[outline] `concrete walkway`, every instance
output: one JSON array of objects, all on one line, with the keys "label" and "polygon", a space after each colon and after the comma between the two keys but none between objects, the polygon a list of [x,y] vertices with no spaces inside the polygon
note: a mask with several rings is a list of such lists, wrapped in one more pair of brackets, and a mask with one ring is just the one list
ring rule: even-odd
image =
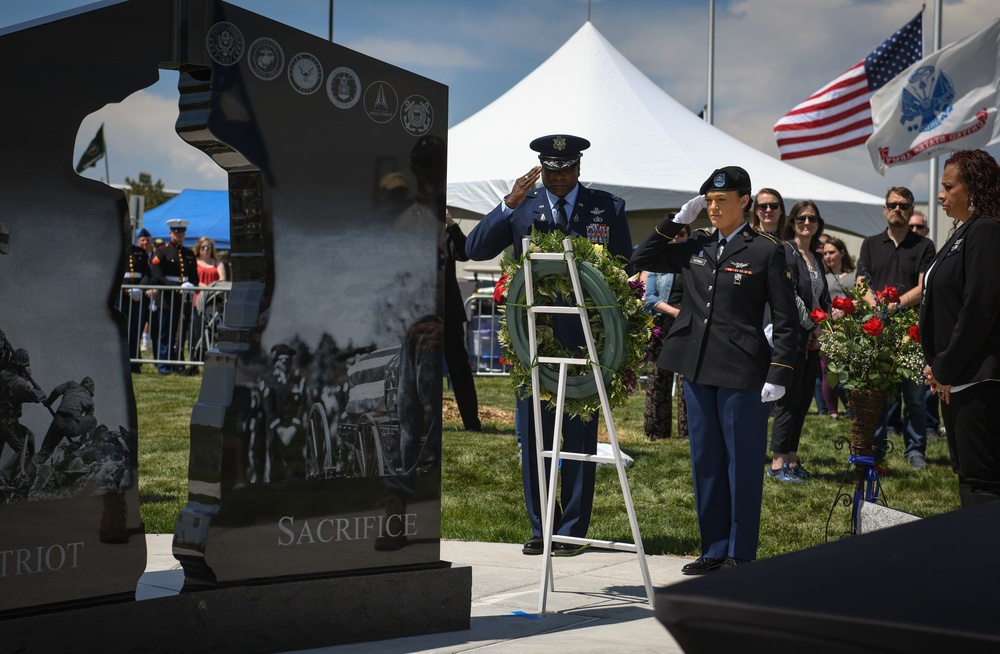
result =
[{"label": "concrete walkway", "polygon": [[[458,566],[472,566],[473,580],[470,630],[323,648],[303,651],[336,654],[381,652],[390,653],[430,652],[447,653],[486,649],[491,653],[526,653],[562,651],[574,654],[607,651],[677,653],[682,651],[664,627],[656,620],[646,598],[636,554],[593,549],[574,557],[553,558],[555,591],[548,594],[545,614],[538,613],[542,557],[522,555],[520,545],[453,541],[441,541],[441,558]],[[183,572],[171,552],[172,535],[147,535],[148,565],[137,589],[137,600],[176,594],[183,584]],[[679,571],[689,559],[666,556],[647,556],[647,560],[654,589],[686,579]]]}]

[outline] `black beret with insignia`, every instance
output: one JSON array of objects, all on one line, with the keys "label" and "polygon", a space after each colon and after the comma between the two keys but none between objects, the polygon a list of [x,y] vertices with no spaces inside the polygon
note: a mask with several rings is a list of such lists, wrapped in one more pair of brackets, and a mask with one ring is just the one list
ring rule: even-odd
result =
[{"label": "black beret with insignia", "polygon": [[536,139],[531,142],[529,147],[539,153],[539,160],[543,168],[551,170],[560,170],[571,167],[578,163],[582,155],[582,151],[590,147],[590,143],[587,139],[570,135],[548,135]]},{"label": "black beret with insignia", "polygon": [[700,191],[702,195],[714,191],[737,191],[743,194],[749,194],[751,190],[751,181],[748,172],[741,167],[733,166],[729,166],[715,170],[712,174],[701,186]]}]

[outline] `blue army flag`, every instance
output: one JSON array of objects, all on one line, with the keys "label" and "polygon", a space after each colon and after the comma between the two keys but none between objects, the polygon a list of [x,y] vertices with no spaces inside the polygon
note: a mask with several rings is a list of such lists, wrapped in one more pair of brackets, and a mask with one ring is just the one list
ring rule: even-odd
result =
[{"label": "blue army flag", "polygon": [[939,50],[909,67],[882,87],[871,99],[873,133],[866,143],[875,169],[882,175],[889,166],[932,158],[941,150],[955,150],[979,148],[1000,142],[1000,122],[996,119],[1000,105],[1000,17],[978,32]]},{"label": "blue army flag", "polygon": [[96,135],[82,155],[76,167],[76,172],[81,173],[87,168],[95,166],[98,161],[107,154],[103,132],[103,123]]}]

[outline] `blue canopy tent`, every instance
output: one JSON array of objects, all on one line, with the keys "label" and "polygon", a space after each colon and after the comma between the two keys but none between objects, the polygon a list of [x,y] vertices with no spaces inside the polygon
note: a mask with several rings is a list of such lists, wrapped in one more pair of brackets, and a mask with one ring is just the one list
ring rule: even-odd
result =
[{"label": "blue canopy tent", "polygon": [[214,241],[217,249],[230,250],[230,231],[228,191],[223,191],[186,189],[170,200],[144,213],[143,226],[155,238],[169,239],[169,229],[165,222],[176,217],[189,221],[187,232],[184,244],[192,248],[200,237],[208,237]]}]

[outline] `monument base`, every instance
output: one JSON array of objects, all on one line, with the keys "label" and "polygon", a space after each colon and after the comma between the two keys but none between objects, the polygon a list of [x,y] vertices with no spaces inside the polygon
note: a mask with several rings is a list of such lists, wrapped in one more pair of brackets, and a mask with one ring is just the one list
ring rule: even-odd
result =
[{"label": "monument base", "polygon": [[194,652],[272,653],[470,629],[472,567],[452,567],[444,561],[441,568],[380,573],[201,590],[170,596],[5,620],[0,623],[5,651],[49,653],[60,651],[131,651],[175,653]]}]

